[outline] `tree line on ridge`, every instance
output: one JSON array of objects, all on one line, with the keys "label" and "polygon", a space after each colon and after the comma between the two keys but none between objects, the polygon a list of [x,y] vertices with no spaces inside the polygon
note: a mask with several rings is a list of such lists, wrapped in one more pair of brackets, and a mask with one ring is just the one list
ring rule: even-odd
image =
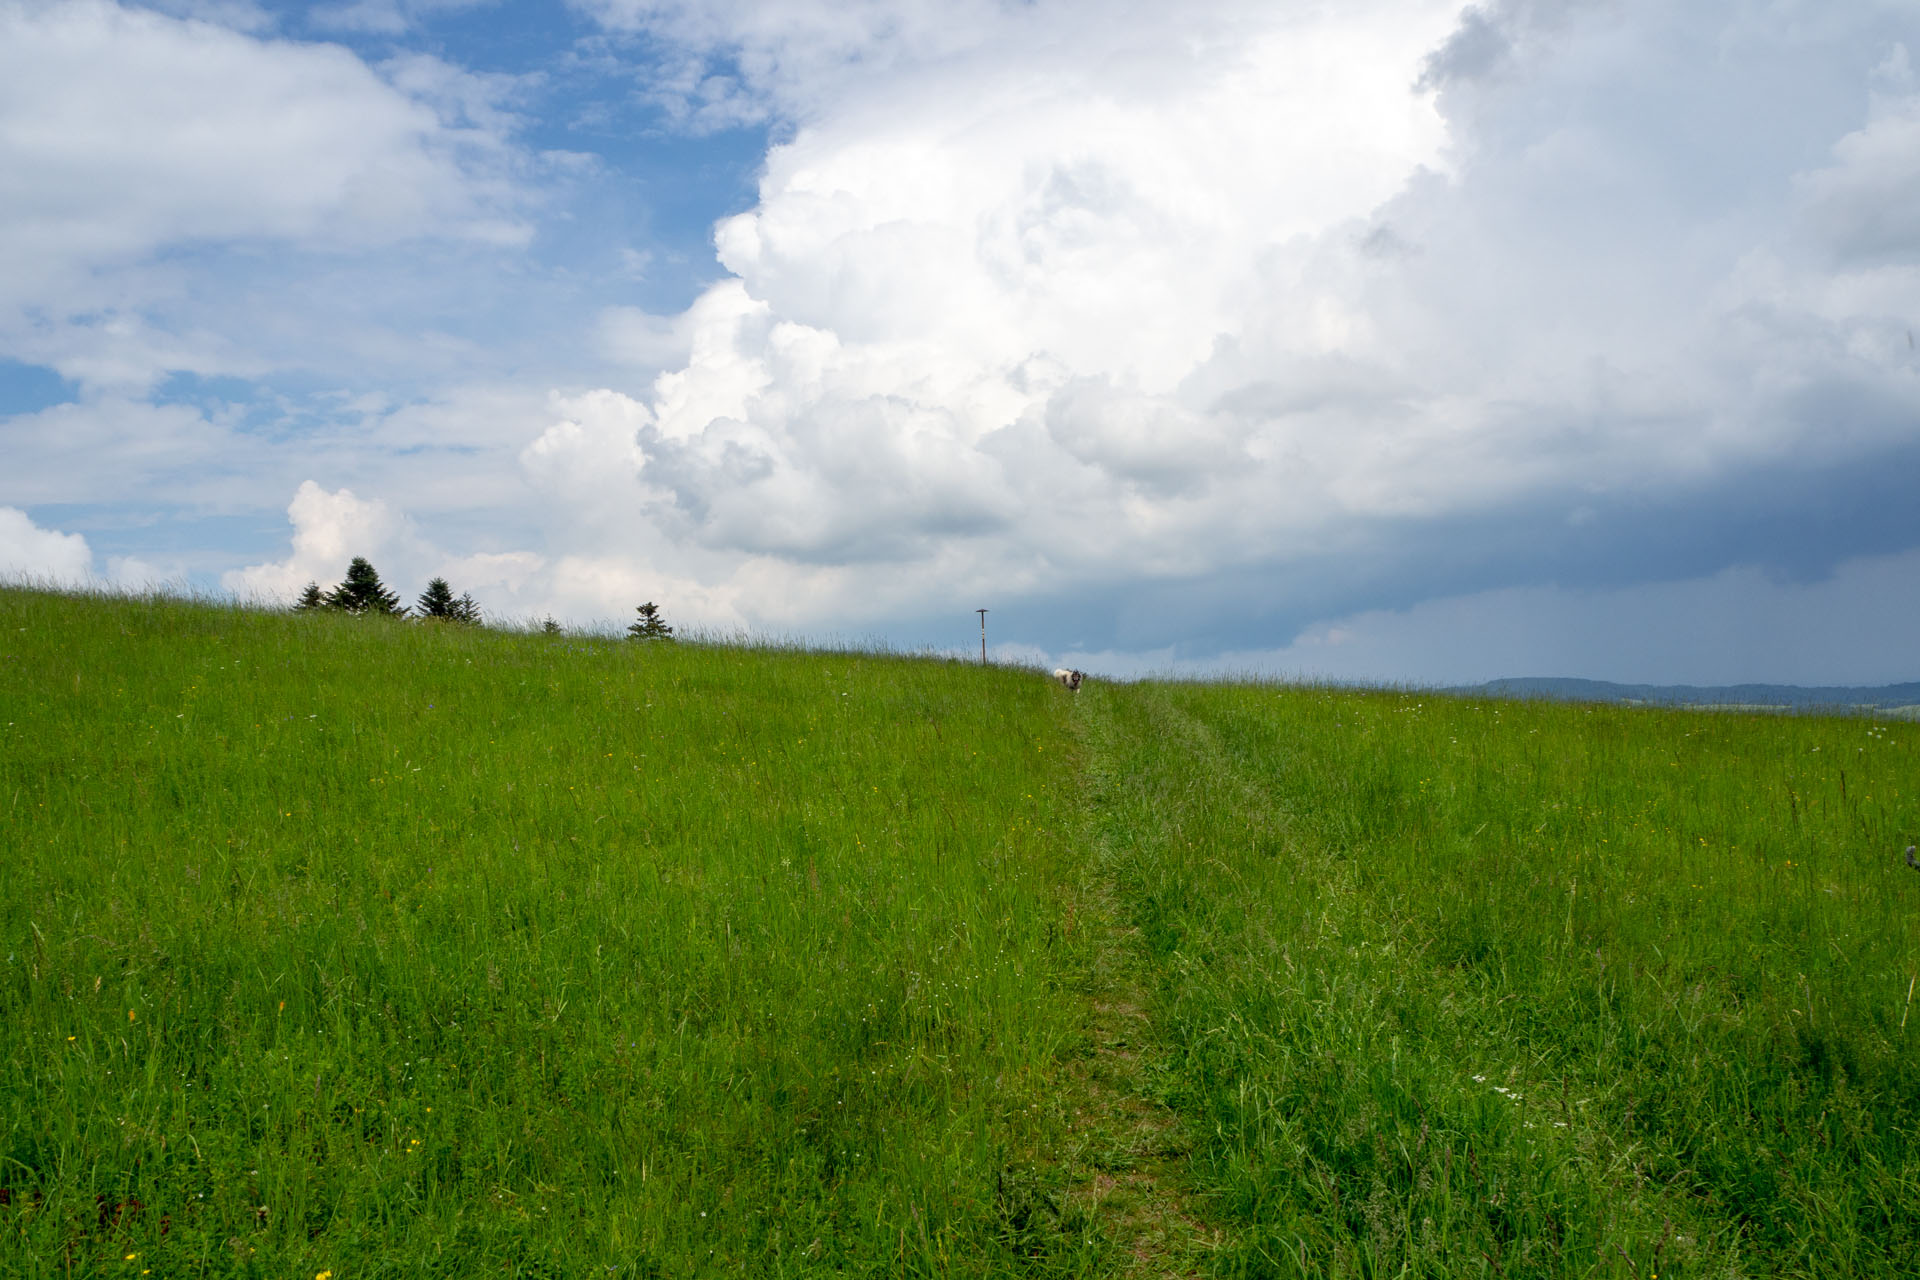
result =
[{"label": "tree line on ridge", "polygon": [[[365,557],[354,556],[342,581],[331,589],[324,589],[315,581],[310,581],[293,606],[299,612],[327,611],[400,618],[414,616],[424,620],[475,626],[483,624],[481,607],[469,592],[456,597],[443,577],[434,577],[413,606],[403,605],[398,594],[385,586],[375,568]],[[628,638],[639,640],[672,640],[673,632],[653,601],[636,606],[637,619],[627,627]],[[559,622],[548,616],[541,627],[546,634],[560,634]]]}]

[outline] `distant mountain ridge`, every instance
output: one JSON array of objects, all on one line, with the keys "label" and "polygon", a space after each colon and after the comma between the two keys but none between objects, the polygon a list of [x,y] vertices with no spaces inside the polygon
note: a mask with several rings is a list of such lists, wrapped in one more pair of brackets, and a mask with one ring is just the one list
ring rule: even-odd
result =
[{"label": "distant mountain ridge", "polygon": [[1448,692],[1469,695],[1575,701],[1691,706],[1766,708],[1783,710],[1848,709],[1920,714],[1920,682],[1875,686],[1804,686],[1769,684],[1742,684],[1717,686],[1628,684],[1595,680],[1549,677],[1525,677],[1494,680],[1480,685],[1455,687]]}]

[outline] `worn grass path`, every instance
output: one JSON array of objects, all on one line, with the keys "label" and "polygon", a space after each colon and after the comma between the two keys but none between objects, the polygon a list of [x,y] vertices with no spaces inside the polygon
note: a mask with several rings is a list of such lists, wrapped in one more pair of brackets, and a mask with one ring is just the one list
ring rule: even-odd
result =
[{"label": "worn grass path", "polygon": [[1190,1164],[1192,1128],[1166,1101],[1169,1047],[1156,1030],[1148,1011],[1157,985],[1145,943],[1120,897],[1106,782],[1111,772],[1112,718],[1101,694],[1086,692],[1071,703],[1074,736],[1082,765],[1078,782],[1083,817],[1074,837],[1083,854],[1085,874],[1065,895],[1065,927],[1088,936],[1090,961],[1084,985],[1084,1040],[1067,1073],[1070,1141],[1061,1158],[1071,1175],[1068,1209],[1086,1216],[1109,1246],[1107,1259],[1114,1275],[1125,1277],[1181,1277],[1205,1274],[1224,1238],[1202,1198],[1194,1193]]},{"label": "worn grass path", "polygon": [[1180,1277],[1200,1274],[1222,1240],[1219,1229],[1207,1223],[1205,1205],[1192,1192],[1189,1162],[1192,1145],[1188,1124],[1168,1106],[1162,1093],[1166,1053],[1145,1010],[1152,991],[1146,978],[1138,930],[1122,924],[1108,894],[1097,887],[1088,893],[1085,921],[1106,936],[1088,995],[1085,1050],[1068,1068],[1071,1137],[1065,1160],[1077,1173],[1068,1201],[1086,1215],[1109,1244],[1113,1274],[1125,1277]]}]

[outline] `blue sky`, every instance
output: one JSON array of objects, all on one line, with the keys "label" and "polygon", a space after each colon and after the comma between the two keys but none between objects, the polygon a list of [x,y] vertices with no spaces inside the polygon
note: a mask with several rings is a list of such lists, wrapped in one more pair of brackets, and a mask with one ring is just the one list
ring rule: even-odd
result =
[{"label": "blue sky", "polygon": [[309,6],[226,0],[0,2],[0,572],[134,585],[167,581],[280,599],[365,553],[407,594],[441,573],[500,616],[616,620],[647,598],[690,627],[960,648],[985,604],[1001,656],[1115,673],[1228,670],[1429,683],[1549,673],[1638,681],[1854,683],[1913,679],[1920,622],[1920,133],[1920,7],[1907,0],[1666,5],[1652,0],[1258,2],[581,0],[560,6],[388,0]]}]

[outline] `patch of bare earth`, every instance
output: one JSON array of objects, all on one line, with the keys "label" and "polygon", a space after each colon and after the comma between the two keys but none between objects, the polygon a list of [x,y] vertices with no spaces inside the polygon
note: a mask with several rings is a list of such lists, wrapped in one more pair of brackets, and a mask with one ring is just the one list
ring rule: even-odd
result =
[{"label": "patch of bare earth", "polygon": [[1191,1141],[1178,1115],[1156,1098],[1155,1077],[1160,1053],[1146,1012],[1145,957],[1136,931],[1122,923],[1109,896],[1090,887],[1074,906],[1081,927],[1098,931],[1099,945],[1088,988],[1086,1035],[1082,1053],[1068,1065],[1066,1098],[1073,1137],[1064,1164],[1070,1174],[1069,1204],[1097,1224],[1100,1234],[1117,1247],[1116,1275],[1128,1277],[1178,1277],[1199,1275],[1222,1237],[1208,1224],[1190,1190],[1187,1169]]}]

